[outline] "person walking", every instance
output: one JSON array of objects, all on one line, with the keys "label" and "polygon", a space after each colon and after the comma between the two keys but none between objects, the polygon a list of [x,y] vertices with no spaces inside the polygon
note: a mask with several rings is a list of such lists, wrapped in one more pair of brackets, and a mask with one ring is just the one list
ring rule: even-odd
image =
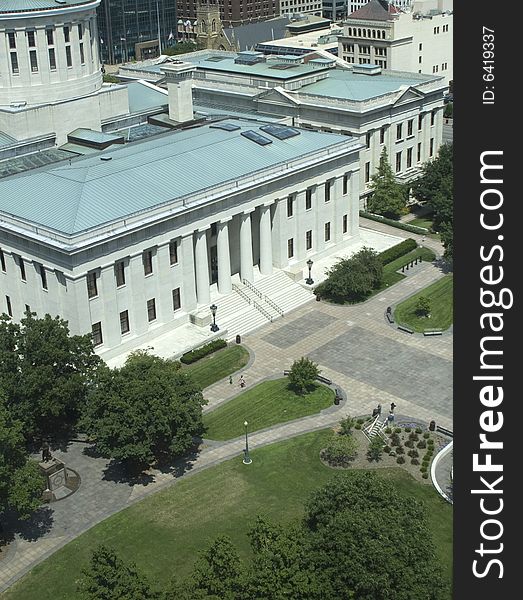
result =
[{"label": "person walking", "polygon": [[240,387],[243,388],[245,387],[246,383],[243,375],[241,375],[239,381]]}]

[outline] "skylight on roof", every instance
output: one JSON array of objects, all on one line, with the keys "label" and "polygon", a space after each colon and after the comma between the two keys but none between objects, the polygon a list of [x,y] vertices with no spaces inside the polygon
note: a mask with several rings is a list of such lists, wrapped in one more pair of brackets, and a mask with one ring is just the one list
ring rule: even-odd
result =
[{"label": "skylight on roof", "polygon": [[287,126],[268,124],[260,127],[260,130],[280,140],[283,140],[300,135],[300,132],[297,130]]},{"label": "skylight on roof", "polygon": [[218,122],[220,123],[215,123],[210,125],[209,127],[212,128],[219,129],[227,131],[235,131],[241,129],[241,127],[237,125],[230,123],[224,123]]},{"label": "skylight on roof", "polygon": [[212,56],[206,59],[209,62],[219,62],[225,60],[225,57],[219,56]]},{"label": "skylight on roof", "polygon": [[272,140],[252,130],[248,130],[246,131],[242,131],[240,135],[262,146],[264,146],[272,143]]},{"label": "skylight on roof", "polygon": [[280,64],[276,64],[269,67],[271,69],[282,70],[293,69],[297,67],[297,65],[296,64],[288,63],[278,63]]}]

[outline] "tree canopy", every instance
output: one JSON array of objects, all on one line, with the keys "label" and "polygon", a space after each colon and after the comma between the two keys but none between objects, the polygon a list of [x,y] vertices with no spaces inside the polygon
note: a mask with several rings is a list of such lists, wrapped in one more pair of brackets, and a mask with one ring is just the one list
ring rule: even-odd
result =
[{"label": "tree canopy", "polygon": [[205,403],[200,389],[193,381],[189,373],[180,370],[180,365],[177,361],[167,360],[139,351],[130,355],[123,367],[111,370],[107,368],[101,371],[95,388],[88,397],[81,423],[86,432],[95,440],[97,449],[103,456],[142,466],[150,464],[156,459],[181,455],[193,446],[193,436],[203,433],[202,407]]},{"label": "tree canopy", "polygon": [[305,394],[315,383],[316,379],[320,372],[318,365],[306,357],[303,357],[294,361],[289,372],[288,377],[291,386],[300,394]]},{"label": "tree canopy", "polygon": [[389,162],[386,147],[383,147],[377,171],[371,178],[371,188],[372,192],[368,202],[367,207],[370,212],[394,219],[399,218],[405,211],[407,196],[405,187],[397,182]]}]

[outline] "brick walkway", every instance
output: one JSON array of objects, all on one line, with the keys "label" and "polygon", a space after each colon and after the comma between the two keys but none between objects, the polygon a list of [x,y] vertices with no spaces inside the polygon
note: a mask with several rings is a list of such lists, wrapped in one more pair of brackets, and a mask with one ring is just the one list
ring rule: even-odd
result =
[{"label": "brick walkway", "polygon": [[[434,264],[422,263],[411,269],[404,280],[365,303],[355,306],[337,306],[313,301],[245,338],[245,342],[255,357],[244,373],[248,388],[267,378],[281,374],[297,358],[308,355],[319,363],[323,374],[344,390],[347,400],[320,413],[249,435],[249,444],[252,449],[308,432],[331,426],[348,414],[355,416],[369,413],[379,402],[385,407],[395,401],[399,412],[428,422],[433,419],[444,427],[452,428],[452,334],[434,338],[410,336],[389,326],[384,317],[385,306],[394,304],[441,277],[443,273]],[[182,476],[189,475],[233,457],[241,456],[244,445],[243,437],[219,444],[204,442],[198,454],[185,462],[176,464],[170,472],[153,472],[141,482],[122,482],[116,473],[108,473],[106,460],[85,456],[83,444],[73,443],[65,452],[55,452],[56,456],[78,471],[83,479],[80,489],[70,497],[45,508],[17,535],[6,556],[0,563],[0,593],[45,558],[95,524],[135,502],[173,483]],[[239,393],[237,374],[232,387],[227,379],[206,389],[205,395],[209,402],[208,411]],[[362,226],[390,232],[389,227],[362,219]],[[427,239],[424,244],[441,253],[441,244]],[[398,229],[393,229],[400,237],[422,238]],[[300,330],[309,334],[297,335]]]}]

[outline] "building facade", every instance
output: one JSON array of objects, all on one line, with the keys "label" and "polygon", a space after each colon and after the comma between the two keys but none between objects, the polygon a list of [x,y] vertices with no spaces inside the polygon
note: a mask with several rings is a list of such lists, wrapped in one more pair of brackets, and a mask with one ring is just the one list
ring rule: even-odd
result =
[{"label": "building facade", "polygon": [[176,0],[101,0],[98,12],[98,21],[100,32],[100,49],[102,61],[109,64],[121,63],[136,59],[138,54],[142,56],[148,52],[155,56],[175,38],[177,27],[177,11]]},{"label": "building facade", "polygon": [[198,4],[203,3],[217,4],[219,7],[221,20],[225,27],[261,20],[265,20],[280,15],[280,0],[262,0],[258,1],[252,0],[178,0],[177,5],[177,12],[179,20],[196,19]]},{"label": "building facade", "polygon": [[348,10],[348,0],[323,0],[322,5],[322,12],[323,16],[333,21],[338,22],[347,16]]}]

